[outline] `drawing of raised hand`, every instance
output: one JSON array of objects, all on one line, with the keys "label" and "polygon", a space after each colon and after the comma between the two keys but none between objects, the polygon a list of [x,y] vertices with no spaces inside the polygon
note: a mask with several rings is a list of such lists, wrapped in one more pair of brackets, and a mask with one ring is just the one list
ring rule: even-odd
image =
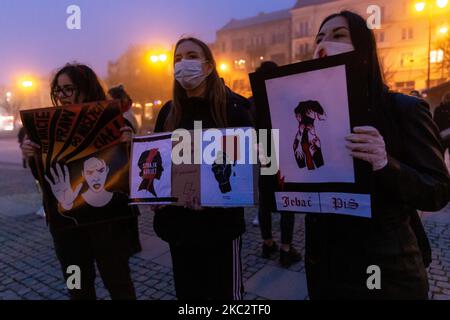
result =
[{"label": "drawing of raised hand", "polygon": [[61,165],[56,164],[56,171],[52,168],[50,168],[50,178],[45,174],[45,178],[49,184],[54,195],[61,207],[65,210],[71,210],[74,202],[80,192],[82,186],[81,182],[73,191],[70,181],[70,177],[69,172],[67,166],[64,166],[64,173]]}]

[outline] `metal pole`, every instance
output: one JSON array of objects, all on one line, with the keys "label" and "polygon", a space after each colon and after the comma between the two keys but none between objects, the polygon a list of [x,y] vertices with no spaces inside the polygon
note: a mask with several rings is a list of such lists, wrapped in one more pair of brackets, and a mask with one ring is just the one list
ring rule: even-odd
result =
[{"label": "metal pole", "polygon": [[430,88],[430,83],[431,63],[431,46],[432,26],[432,13],[433,7],[431,7],[429,11],[429,24],[428,47],[428,52],[427,57],[428,55],[427,70],[427,90],[431,89]]}]

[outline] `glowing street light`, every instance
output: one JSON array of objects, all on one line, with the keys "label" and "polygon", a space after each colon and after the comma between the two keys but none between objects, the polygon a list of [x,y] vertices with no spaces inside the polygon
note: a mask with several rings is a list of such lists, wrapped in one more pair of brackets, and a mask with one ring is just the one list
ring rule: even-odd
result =
[{"label": "glowing street light", "polygon": [[228,65],[224,63],[221,63],[219,67],[221,71],[225,72],[226,71],[228,70]]},{"label": "glowing street light", "polygon": [[415,5],[415,9],[417,12],[421,12],[425,9],[426,5],[426,3],[422,1],[421,2],[417,2]]},{"label": "glowing street light", "polygon": [[447,29],[449,28],[445,26],[440,28],[439,29],[439,33],[442,34],[447,34],[449,29]]},{"label": "glowing street light", "polygon": [[157,63],[159,61],[159,57],[157,55],[154,55],[150,56],[150,59],[152,63]]},{"label": "glowing street light", "polygon": [[[431,44],[433,18],[435,9],[435,4],[438,8],[442,9],[446,7],[448,3],[448,0],[435,0],[433,1],[420,1],[416,2],[414,6],[416,11],[420,12],[424,11],[427,6],[430,7],[427,9],[428,13],[428,51],[427,49],[428,54],[427,65],[427,89],[431,88],[430,87],[430,80],[431,68],[430,64],[434,61],[439,61],[438,53],[434,53],[435,57],[432,57]],[[440,34],[444,34],[448,32],[448,28],[442,26],[439,30]]]},{"label": "glowing street light", "polygon": [[448,2],[448,0],[437,0],[437,5],[439,8],[443,8],[447,6]]},{"label": "glowing street light", "polygon": [[164,62],[168,61],[167,60],[167,55],[165,54],[160,54],[159,57],[159,61]]},{"label": "glowing street light", "polygon": [[33,81],[29,80],[23,80],[21,84],[23,88],[31,88],[33,85]]}]

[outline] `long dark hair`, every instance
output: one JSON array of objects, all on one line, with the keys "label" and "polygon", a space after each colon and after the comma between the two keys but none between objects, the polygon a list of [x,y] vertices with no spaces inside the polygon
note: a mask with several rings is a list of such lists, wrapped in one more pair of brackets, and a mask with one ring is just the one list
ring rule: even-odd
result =
[{"label": "long dark hair", "polygon": [[[210,75],[206,79],[206,84],[205,97],[208,101],[212,109],[211,111],[213,119],[218,128],[222,128],[227,127],[228,121],[227,122],[226,99],[226,87],[219,75],[217,71],[215,59],[210,48],[202,41],[196,38],[190,37],[179,39],[175,47],[174,54],[179,46],[186,41],[190,41],[198,45],[202,49],[206,61],[212,65],[213,69]],[[172,131],[177,128],[181,120],[182,108],[188,97],[185,89],[174,79],[173,90],[173,99],[171,109],[164,125],[164,131]]]},{"label": "long dark hair", "polygon": [[[398,136],[395,123],[395,116],[393,115],[392,104],[389,98],[389,90],[384,81],[382,68],[379,61],[376,42],[374,34],[372,30],[368,28],[366,20],[357,14],[346,10],[326,17],[320,26],[319,32],[325,23],[336,17],[341,17],[345,18],[348,24],[351,38],[357,57],[359,63],[367,72],[368,77],[367,79],[369,99],[369,111],[372,123],[380,132],[385,137],[392,139]],[[398,141],[392,141],[394,148]]]},{"label": "long dark hair", "polygon": [[85,65],[76,63],[67,64],[56,73],[51,83],[51,90],[50,94],[53,105],[58,105],[58,100],[54,93],[58,83],[58,79],[60,75],[65,74],[69,77],[73,84],[76,88],[76,99],[78,99],[81,93],[85,96],[82,102],[80,103],[106,100],[106,95],[104,90],[97,76],[93,70],[89,67]]}]

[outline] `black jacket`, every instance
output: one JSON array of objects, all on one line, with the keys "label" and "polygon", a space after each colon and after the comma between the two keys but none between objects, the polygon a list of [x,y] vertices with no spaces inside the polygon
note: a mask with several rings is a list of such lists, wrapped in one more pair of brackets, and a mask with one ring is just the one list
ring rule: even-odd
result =
[{"label": "black jacket", "polygon": [[[445,104],[443,103],[436,108],[434,114],[434,120],[438,126],[441,132],[445,130],[450,128],[450,102],[449,102]],[[444,140],[444,144],[446,148],[450,148],[450,140],[448,137]]]},{"label": "black jacket", "polygon": [[[155,211],[154,226],[155,231],[159,237],[168,242],[190,244],[203,243],[211,241],[231,240],[236,238],[245,232],[244,208],[206,208],[200,211],[196,211],[175,206],[167,206]],[[217,127],[212,117],[211,109],[207,101],[202,98],[189,98],[183,107],[183,111],[179,128],[190,130],[194,130],[194,121],[202,121],[202,129],[213,128]],[[252,125],[248,112],[249,104],[248,100],[236,94],[227,89],[227,105],[228,127],[251,127]],[[172,104],[168,101],[162,108],[156,121],[155,132],[164,132],[164,124],[170,110]]]},{"label": "black jacket", "polygon": [[[443,147],[438,128],[433,121],[427,104],[419,99],[399,94],[390,94],[390,105],[386,123],[394,123],[396,127],[389,132],[398,132],[397,136],[392,135],[384,137],[388,154],[388,166],[372,174],[373,219],[364,219],[350,216],[316,215],[311,214],[306,217],[306,265],[309,291],[312,298],[367,298],[371,297],[388,298],[414,298],[426,299],[428,286],[424,263],[431,254],[423,227],[417,215],[417,210],[436,211],[446,206],[449,200],[450,179],[443,157]],[[367,290],[366,281],[369,276],[366,272],[369,265],[378,265],[381,270],[382,290]]]}]

